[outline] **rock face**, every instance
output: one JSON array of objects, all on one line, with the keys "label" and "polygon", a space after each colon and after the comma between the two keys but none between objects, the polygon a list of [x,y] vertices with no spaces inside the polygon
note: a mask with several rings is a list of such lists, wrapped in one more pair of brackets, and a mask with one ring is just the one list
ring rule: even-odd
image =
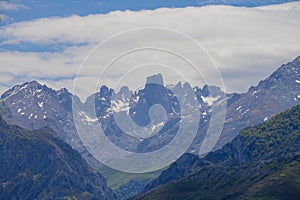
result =
[{"label": "rock face", "polygon": [[[269,77],[261,82],[255,87],[251,87],[248,92],[241,94],[226,94],[215,86],[192,87],[189,83],[179,83],[169,86],[164,86],[163,77],[159,74],[148,77],[144,88],[134,93],[125,86],[118,92],[105,86],[101,87],[99,92],[93,94],[83,103],[75,96],[65,89],[56,91],[34,81],[13,87],[2,95],[0,103],[0,110],[3,117],[9,124],[15,124],[27,129],[34,130],[44,127],[49,127],[57,132],[59,138],[68,143],[83,156],[91,166],[97,169],[101,168],[101,164],[89,154],[80,141],[73,121],[72,102],[81,110],[79,114],[84,124],[99,123],[108,138],[117,146],[128,151],[142,153],[153,152],[168,144],[177,134],[182,118],[181,114],[183,110],[181,104],[185,107],[187,113],[196,110],[200,115],[200,121],[195,123],[195,127],[186,126],[185,128],[198,129],[196,137],[187,152],[198,154],[202,143],[209,127],[212,115],[211,109],[215,106],[221,104],[226,100],[227,104],[225,122],[223,130],[214,150],[220,149],[226,144],[234,139],[242,129],[259,124],[269,119],[276,114],[300,103],[300,56],[291,62],[283,65]],[[181,101],[180,97],[194,98],[198,99],[196,105],[187,101]],[[187,121],[193,123],[195,119],[187,116]]]},{"label": "rock face", "polygon": [[53,136],[55,133],[51,130],[46,128],[33,131],[26,130],[16,126],[8,125],[0,116],[0,199],[6,200],[11,199],[102,199],[110,200],[115,198],[113,192],[107,187],[105,179],[99,174],[94,173],[92,170],[82,158],[79,153],[74,150],[67,144]]},{"label": "rock face", "polygon": [[17,125],[25,129],[34,130],[44,127],[48,127],[52,129],[57,133],[59,138],[72,146],[76,150],[87,160],[89,164],[95,168],[99,168],[101,165],[97,160],[90,155],[82,144],[79,138],[74,125],[72,109],[72,100],[81,107],[82,105],[79,99],[71,94],[67,89],[63,89],[56,91],[44,85],[42,85],[35,81],[33,81],[16,86],[4,93],[1,97],[0,105],[2,112],[0,113],[9,124]]},{"label": "rock face", "polygon": [[[190,98],[195,95],[198,101],[197,108],[201,116],[198,133],[189,151],[197,154],[209,126],[211,115],[211,108],[227,99],[227,109],[224,127],[220,138],[215,149],[219,149],[234,138],[244,128],[261,123],[276,114],[300,103],[300,56],[293,61],[283,65],[270,76],[255,87],[251,87],[247,93],[241,94],[226,94],[217,87],[207,85],[202,88],[193,88],[187,83],[183,84],[179,83],[172,86],[163,86],[163,80],[160,74],[148,77],[145,88],[133,93],[125,85],[118,93],[103,85],[99,92],[90,96],[85,103],[81,103],[79,99],[64,89],[57,91],[53,90],[34,81],[17,86],[6,92],[1,96],[2,109],[6,111],[2,115],[8,123],[17,125],[32,130],[47,126],[59,133],[61,138],[79,152],[91,163],[96,163],[86,151],[79,140],[73,121],[72,108],[72,101],[82,109],[82,119],[87,123],[98,120],[107,136],[118,146],[133,152],[141,153],[154,151],[169,143],[176,134],[181,120],[181,108],[179,100],[175,94]],[[136,125],[144,127],[142,133],[145,137],[135,137],[134,133]],[[189,105],[189,102],[182,102],[187,109],[195,109],[195,105]],[[90,114],[95,111],[98,119],[89,119]],[[162,107],[155,107],[154,112],[151,112],[151,107],[158,104]],[[133,135],[125,134],[132,131]],[[128,123],[130,118],[132,122]]]},{"label": "rock face", "polygon": [[[269,77],[261,82],[255,87],[251,87],[246,93],[240,94],[226,94],[217,87],[207,85],[202,88],[197,87],[193,88],[194,94],[189,94],[191,86],[187,83],[183,84],[179,83],[173,86],[163,87],[148,83],[156,82],[160,85],[164,83],[160,75],[155,75],[147,79],[148,82],[143,90],[133,93],[127,92],[126,95],[120,95],[121,92],[115,96],[122,97],[117,101],[112,101],[111,108],[108,108],[103,123],[109,135],[113,135],[120,138],[124,138],[126,148],[134,152],[150,152],[156,150],[165,145],[176,135],[180,121],[180,108],[178,100],[174,96],[174,92],[183,96],[196,95],[198,102],[198,109],[201,116],[197,135],[188,152],[198,154],[201,144],[210,124],[210,120],[212,115],[211,109],[214,105],[218,105],[226,99],[227,103],[225,123],[220,137],[214,149],[220,149],[227,143],[233,140],[241,130],[249,126],[253,126],[263,122],[269,119],[276,114],[300,103],[300,56],[293,60],[293,61],[283,65]],[[167,123],[162,127],[159,126],[162,120],[158,120],[158,122],[151,127],[156,127],[157,134],[146,139],[138,140],[132,137],[125,136],[112,118],[112,113],[122,113],[123,117],[121,121],[128,121],[125,116],[130,116],[136,124],[144,126],[150,123],[149,108],[154,104],[161,104],[166,111],[167,119]],[[121,139],[114,139],[120,142],[115,145],[124,146]],[[184,102],[186,106],[195,109],[194,105],[189,106],[189,102]],[[151,134],[152,130],[146,129],[147,134]],[[104,99],[108,99],[107,95]]]},{"label": "rock face", "polygon": [[266,79],[262,81],[255,87],[250,88],[247,93],[239,95],[238,97],[234,96],[229,96],[228,104],[227,108],[226,119],[221,137],[217,144],[216,149],[220,148],[237,136],[238,132],[249,126],[253,126],[269,119],[276,114],[300,103],[300,57],[297,57],[295,60],[283,65],[270,76]]},{"label": "rock face", "polygon": [[183,177],[187,175],[193,171],[201,166],[202,167],[206,166],[209,164],[205,161],[207,160],[202,160],[197,156],[189,153],[185,153],[187,154],[182,155],[178,160],[170,165],[167,170],[163,171],[160,176],[151,182],[144,188],[143,192],[145,192],[149,191],[158,186],[166,184],[178,179],[178,178]]},{"label": "rock face", "polygon": [[69,143],[72,143],[72,139],[76,137],[75,131],[72,131],[72,117],[71,113],[72,109],[72,95],[66,89],[62,89],[58,91],[55,91],[49,88],[45,85],[41,85],[35,81],[31,82],[22,84],[22,85],[13,87],[12,89],[4,93],[1,97],[3,103],[8,107],[10,112],[5,115],[4,116],[8,123],[12,124],[16,124],[22,127],[33,130],[38,129],[42,127],[49,126],[59,133],[62,131],[61,135],[63,139]]},{"label": "rock face", "polygon": [[[155,180],[144,189],[147,191],[156,188],[152,191],[134,199],[154,199],[159,196],[162,199],[196,199],[200,198],[207,199],[249,199],[262,198],[297,199],[300,193],[299,181],[300,157],[300,105],[289,110],[274,117],[260,125],[244,129],[232,142],[227,144],[221,149],[210,153],[203,159],[187,153],[174,163]],[[291,193],[280,192],[284,190]]]}]

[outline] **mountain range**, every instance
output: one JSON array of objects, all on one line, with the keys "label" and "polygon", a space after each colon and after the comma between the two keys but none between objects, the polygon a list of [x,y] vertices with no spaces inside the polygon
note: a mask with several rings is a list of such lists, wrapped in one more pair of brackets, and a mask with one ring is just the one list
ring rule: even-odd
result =
[{"label": "mountain range", "polygon": [[[115,145],[132,152],[144,153],[154,151],[166,145],[176,136],[181,120],[180,98],[174,97],[174,91],[181,96],[196,96],[198,104],[195,105],[189,102],[183,102],[187,112],[197,110],[200,114],[200,121],[196,123],[198,130],[196,137],[187,152],[191,153],[188,157],[194,158],[192,154],[198,154],[206,133],[210,125],[212,114],[212,107],[226,103],[226,117],[222,132],[214,150],[220,149],[226,144],[230,142],[246,127],[257,125],[268,120],[274,115],[300,103],[300,56],[292,61],[279,67],[273,74],[255,86],[251,87],[246,93],[238,94],[227,94],[215,86],[192,87],[189,83],[178,83],[174,85],[164,86],[163,77],[159,74],[147,78],[145,87],[137,92],[130,91],[128,87],[124,86],[117,92],[103,85],[98,92],[92,95],[83,103],[73,94],[66,89],[54,90],[35,81],[30,82],[15,86],[1,95],[0,106],[1,114],[6,122],[33,131],[45,127],[49,127],[57,133],[57,137],[69,144],[83,156],[90,166],[97,170],[103,170],[103,165],[88,152],[80,140],[74,123],[72,105],[80,109],[79,115],[84,124],[99,123],[107,136]],[[120,196],[128,197],[141,191],[152,178],[147,177],[141,181],[141,185],[128,181],[128,187],[123,184]],[[138,125],[145,127],[141,133],[148,137],[138,138],[128,134],[125,132],[134,132],[134,126],[126,124],[129,117]],[[151,122],[149,112],[152,105],[160,104],[165,109],[165,113],[154,114],[155,121]],[[188,121],[193,122],[194,118],[190,117]],[[91,114],[95,110],[96,118]],[[182,166],[190,162],[181,162]],[[179,162],[187,155],[183,155]],[[108,179],[112,174],[107,174]]]},{"label": "mountain range", "polygon": [[244,129],[233,141],[227,144],[222,149],[209,153],[204,159],[191,154],[186,154],[174,163],[155,180],[145,188],[144,194],[132,199],[150,200],[151,199],[255,199],[298,199],[300,195],[300,104],[287,111],[279,114],[262,124]]},{"label": "mountain range", "polygon": [[[149,77],[144,88],[137,92],[132,92],[125,86],[117,93],[112,89],[105,86],[101,87],[99,92],[88,97],[85,103],[81,103],[80,100],[66,89],[56,91],[35,81],[16,86],[4,93],[1,97],[2,110],[7,111],[1,114],[8,123],[17,125],[32,130],[47,126],[59,133],[61,138],[68,143],[75,149],[82,153],[86,159],[91,156],[86,154],[77,134],[73,121],[72,106],[72,99],[82,110],[82,117],[84,122],[89,123],[97,121],[101,122],[103,129],[108,137],[117,145],[134,152],[141,152],[152,151],[159,148],[172,139],[172,135],[176,134],[176,128],[180,121],[180,109],[178,106],[178,99],[173,97],[172,90],[177,91],[178,94],[187,95],[188,91],[193,89],[198,100],[200,113],[202,117],[199,123],[200,130],[191,148],[192,151],[198,148],[202,138],[205,133],[211,118],[210,111],[213,105],[222,102],[226,96],[227,108],[225,122],[221,137],[217,144],[216,149],[220,148],[237,136],[240,130],[249,126],[261,123],[277,113],[285,110],[299,103],[300,99],[299,83],[300,77],[300,56],[289,63],[283,65],[270,76],[255,87],[251,87],[246,93],[240,94],[226,94],[215,86],[193,87],[189,83],[179,84],[163,87],[157,87],[151,83],[151,77]],[[120,117],[119,121],[124,121],[130,116],[136,124],[143,126],[149,124],[149,116],[148,112],[151,106],[158,103],[162,105],[167,110],[168,120],[159,134],[144,140],[140,140],[127,134],[119,127],[113,114],[118,113]],[[157,115],[157,121],[150,128],[154,126],[159,130],[162,120]],[[162,76],[159,74],[152,77],[152,79],[156,79],[163,85]],[[94,108],[98,119],[91,119],[89,115]],[[152,130],[145,128],[145,134],[149,134]],[[160,137],[161,144],[156,144],[157,137]],[[195,107],[190,105],[191,109]]]}]

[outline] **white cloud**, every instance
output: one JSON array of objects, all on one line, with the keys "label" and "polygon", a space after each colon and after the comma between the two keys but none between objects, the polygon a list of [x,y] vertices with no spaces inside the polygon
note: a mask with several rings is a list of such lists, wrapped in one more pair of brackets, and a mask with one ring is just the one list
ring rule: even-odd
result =
[{"label": "white cloud", "polygon": [[2,14],[0,14],[0,22],[8,22],[12,21],[12,18],[6,15]]},{"label": "white cloud", "polygon": [[1,1],[0,2],[0,11],[3,10],[17,10],[22,9],[26,9],[28,8],[24,5],[15,3],[12,3],[8,1],[3,0]]},{"label": "white cloud", "polygon": [[[13,24],[0,28],[0,42],[16,44],[26,42],[37,44],[55,45],[68,43],[75,46],[66,48],[63,52],[45,53],[19,52],[21,51],[0,52],[0,72],[6,72],[18,76],[22,75],[30,79],[49,78],[47,82],[50,86],[59,87],[65,85],[71,89],[70,77],[75,76],[78,68],[87,54],[95,45],[116,33],[138,27],[148,27],[152,26],[173,29],[189,35],[204,46],[218,66],[223,76],[228,92],[239,91],[245,91],[250,85],[254,85],[260,80],[266,77],[281,64],[288,62],[300,54],[300,2],[256,8],[250,8],[223,6],[215,6],[179,8],[163,8],[152,11],[141,11],[137,12],[129,11],[117,11],[107,14],[90,15],[82,17],[75,15],[68,17],[58,17],[41,19]],[[161,39],[164,33],[158,34],[145,31],[146,32],[135,32],[135,37],[124,36],[106,47],[105,51],[99,50],[88,60],[89,70],[85,70],[80,79],[86,84],[80,90],[80,95],[85,96],[94,90],[95,81],[99,78],[99,72],[104,69],[104,65],[100,64],[106,62],[122,52],[145,44],[167,48],[190,56],[189,59],[194,60],[208,80],[213,80],[216,75],[210,73],[211,64],[203,56],[203,51],[199,53],[185,40],[171,36]],[[118,61],[110,76],[105,81],[109,84],[114,84],[117,78],[128,71],[129,67],[152,62],[157,62],[168,65],[177,70],[195,85],[204,83],[196,79],[195,73],[184,69],[183,64],[178,59],[160,52],[141,51],[127,56]],[[133,86],[136,81],[138,87],[145,78],[144,74],[132,76],[126,82]],[[168,77],[169,83],[177,81],[178,76],[173,75]],[[61,80],[56,77],[66,78]],[[84,44],[88,44],[83,46],[77,44]]]},{"label": "white cloud", "polygon": [[257,7],[258,9],[267,10],[299,10],[300,8],[300,6],[298,2],[290,2],[290,3],[270,5],[266,6]]}]

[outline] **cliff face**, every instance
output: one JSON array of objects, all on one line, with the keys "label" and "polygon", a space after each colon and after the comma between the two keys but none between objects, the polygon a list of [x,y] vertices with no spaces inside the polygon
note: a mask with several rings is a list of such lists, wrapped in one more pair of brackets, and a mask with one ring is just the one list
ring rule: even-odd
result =
[{"label": "cliff face", "polygon": [[54,137],[55,133],[49,129],[41,129],[34,131],[29,131],[16,126],[8,125],[0,116],[0,199],[62,199],[67,198],[76,199],[105,199],[110,200],[115,198],[111,190],[107,187],[105,179],[99,174],[94,173],[88,166],[79,153],[72,149],[69,145]]},{"label": "cliff face", "polygon": [[[274,199],[296,199],[300,194],[300,161],[299,157],[300,149],[300,104],[287,111],[279,114],[262,124],[244,129],[232,142],[227,144],[221,149],[210,153],[202,159],[190,154],[185,154],[145,188],[145,194],[134,199],[154,199],[158,197],[161,199],[250,199],[258,198]],[[281,191],[291,191],[287,193]]]},{"label": "cliff face", "polygon": [[[142,153],[153,152],[169,144],[176,135],[181,124],[187,131],[191,128],[198,128],[197,134],[187,153],[198,154],[203,141],[206,136],[212,114],[212,106],[222,104],[226,99],[227,103],[226,116],[222,133],[214,149],[219,149],[234,139],[244,128],[262,123],[276,114],[300,103],[300,56],[292,61],[283,65],[270,76],[254,87],[250,88],[248,92],[241,94],[225,94],[216,86],[193,87],[188,83],[172,85],[163,87],[163,77],[159,74],[148,77],[145,87],[138,91],[132,92],[125,86],[118,92],[105,86],[101,87],[100,91],[90,96],[85,103],[81,103],[79,99],[65,89],[56,91],[35,81],[16,86],[6,92],[1,96],[0,105],[0,113],[9,124],[14,124],[30,130],[34,130],[44,127],[49,127],[55,131],[58,137],[78,151],[87,162],[95,169],[104,172],[103,167],[84,147],[78,135],[73,119],[72,102],[79,110],[78,115],[81,119],[84,126],[99,122],[107,137],[117,146],[128,151]],[[163,173],[165,183],[173,180],[177,177],[185,175],[187,171],[196,169],[199,165],[191,163],[184,157],[173,165],[173,175]],[[191,100],[194,94],[199,102],[195,104],[185,100],[181,103],[190,111],[199,110],[200,116],[199,123],[194,123],[196,119],[188,115],[185,117],[187,123],[181,123],[181,107],[178,103],[181,98],[176,97],[181,96]],[[139,188],[144,187],[145,181],[143,181],[139,185],[137,181],[132,181],[115,190],[130,191],[123,196],[139,192],[124,187]],[[237,154],[228,146],[214,159],[221,160],[226,149],[235,157],[242,161],[249,159],[248,154]],[[159,109],[151,113],[153,124],[151,124],[150,107],[159,103],[166,112]],[[115,182],[113,174],[105,174],[110,182]],[[138,130],[133,125],[134,123],[145,127]],[[241,148],[242,139],[234,144]],[[139,133],[141,137],[128,134],[129,133]],[[133,123],[129,123],[129,118],[133,119]],[[93,111],[97,113],[93,117]]]}]

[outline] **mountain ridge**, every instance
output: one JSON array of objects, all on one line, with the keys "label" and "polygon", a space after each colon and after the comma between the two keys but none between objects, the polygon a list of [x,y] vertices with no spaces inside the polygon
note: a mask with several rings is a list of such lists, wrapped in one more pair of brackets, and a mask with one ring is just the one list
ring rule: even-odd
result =
[{"label": "mountain ridge", "polygon": [[[109,139],[118,146],[129,151],[143,153],[154,151],[165,145],[175,137],[180,121],[180,109],[178,109],[178,99],[173,97],[172,90],[184,97],[196,96],[199,108],[186,103],[188,109],[199,109],[200,117],[197,135],[187,152],[197,154],[210,125],[211,113],[211,108],[216,104],[227,101],[227,114],[222,134],[214,150],[219,149],[229,142],[233,140],[242,129],[261,123],[274,115],[295,105],[300,102],[300,84],[296,81],[300,81],[300,56],[292,61],[281,66],[267,78],[259,83],[256,87],[250,87],[246,93],[238,94],[227,94],[214,86],[193,87],[188,83],[180,83],[166,87],[158,87],[153,83],[138,91],[132,92],[125,86],[118,93],[103,85],[98,93],[93,94],[83,103],[66,89],[54,90],[35,81],[16,86],[4,93],[0,102],[0,111],[7,122],[32,130],[47,126],[53,129],[61,139],[68,143],[84,157],[92,167],[98,170],[104,166],[90,154],[82,144],[78,135],[73,121],[72,104],[80,108],[82,123],[87,125],[99,122]],[[153,131],[151,126],[145,129],[143,133],[152,135],[147,139],[135,138],[126,134],[114,119],[114,114],[120,114],[120,119],[129,131],[134,130],[125,119],[130,118],[142,125],[153,125]],[[167,109],[167,123],[161,123],[164,119],[160,113],[157,121],[150,123],[149,107],[151,103],[162,103]],[[158,83],[163,83],[160,77],[152,77]],[[151,95],[152,89],[157,93],[155,100]],[[89,113],[96,111],[96,119]],[[192,91],[192,94],[186,91]]]},{"label": "mountain ridge", "polygon": [[[166,193],[173,199],[193,199],[202,194],[204,199],[244,199],[246,195],[250,195],[250,199],[255,197],[258,198],[262,195],[270,195],[269,198],[273,195],[277,195],[283,199],[296,199],[300,192],[299,176],[300,168],[300,105],[299,105],[277,115],[262,124],[244,129],[232,142],[227,144],[221,149],[210,153],[202,159],[196,156],[189,154],[184,155],[174,163],[155,180],[145,188],[145,194],[132,199],[151,199],[160,195],[166,199]],[[259,194],[253,194],[245,188],[250,187],[254,189],[256,184],[263,181],[266,177],[280,174],[284,167],[288,167],[293,166],[291,173],[297,177],[294,183],[299,183],[294,186],[290,185],[286,188],[291,190],[292,194],[282,194],[275,191],[264,194],[264,191],[260,191]],[[209,183],[208,187],[214,187],[211,183],[218,184],[217,182],[223,186],[218,188],[211,189],[204,186]],[[246,187],[236,186],[237,182]],[[276,186],[274,181],[270,187]],[[219,193],[225,188],[224,194]],[[182,188],[189,190],[185,193]],[[234,186],[238,188],[235,192]],[[172,191],[177,194],[168,193]],[[229,182],[234,179],[236,182]],[[293,177],[289,176],[289,180]],[[214,195],[215,192],[219,196]]]},{"label": "mountain ridge", "polygon": [[77,151],[73,150],[70,146],[54,136],[55,134],[51,129],[45,128],[33,131],[26,130],[16,126],[9,125],[0,117],[0,159],[1,163],[0,168],[0,199],[62,199],[69,198],[74,199],[78,198],[83,199],[115,199],[113,192],[107,187],[105,178],[102,175],[94,173]]}]

